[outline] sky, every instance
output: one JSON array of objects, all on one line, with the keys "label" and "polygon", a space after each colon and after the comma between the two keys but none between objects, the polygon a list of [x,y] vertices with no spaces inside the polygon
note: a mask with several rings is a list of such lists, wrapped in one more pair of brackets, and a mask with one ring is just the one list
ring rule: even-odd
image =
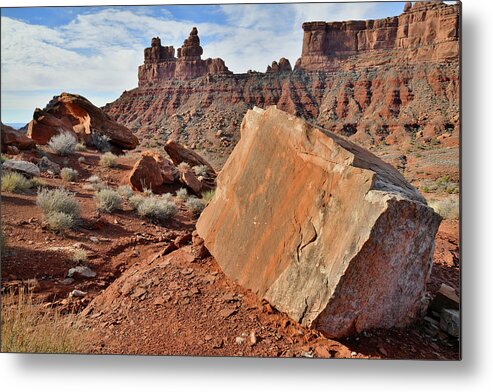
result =
[{"label": "sky", "polygon": [[306,21],[334,21],[381,18],[401,14],[405,2],[367,2],[363,3],[323,3],[198,5],[75,7],[1,8],[1,121],[5,123],[29,123],[36,107],[44,108],[52,97],[64,91],[83,95],[96,105],[101,106],[118,98],[123,91],[137,87],[137,68],[143,61],[143,49],[150,46],[151,37],[160,36],[163,46],[173,45],[175,49],[181,46],[193,26],[197,26],[204,51],[202,58],[221,57],[232,72],[241,73],[250,69],[264,72],[271,62],[286,56],[293,66],[301,52],[303,32],[300,25]]}]

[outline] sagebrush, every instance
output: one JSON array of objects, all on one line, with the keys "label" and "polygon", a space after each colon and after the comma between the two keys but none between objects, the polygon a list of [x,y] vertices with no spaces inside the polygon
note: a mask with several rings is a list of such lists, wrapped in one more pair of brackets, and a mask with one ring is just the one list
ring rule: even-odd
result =
[{"label": "sagebrush", "polygon": [[59,134],[52,137],[48,143],[48,147],[50,148],[53,153],[62,156],[67,156],[72,154],[76,151],[77,141],[76,137],[68,132],[63,132]]},{"label": "sagebrush", "polygon": [[110,213],[120,208],[122,203],[122,198],[117,191],[110,189],[102,189],[97,191],[95,195],[96,202],[96,206],[99,211]]}]

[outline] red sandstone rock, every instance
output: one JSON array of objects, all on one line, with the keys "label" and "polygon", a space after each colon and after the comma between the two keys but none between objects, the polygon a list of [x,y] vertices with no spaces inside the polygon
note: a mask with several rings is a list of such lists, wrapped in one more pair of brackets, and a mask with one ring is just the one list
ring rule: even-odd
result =
[{"label": "red sandstone rock", "polygon": [[173,140],[169,140],[164,147],[165,150],[168,154],[175,165],[179,165],[182,161],[188,163],[191,167],[196,166],[202,165],[207,166],[211,174],[215,175],[215,172],[212,166],[203,158],[192,150],[185,147],[181,145]]},{"label": "red sandstone rock", "polygon": [[280,59],[279,64],[275,61],[272,62],[272,65],[267,67],[267,69],[266,73],[283,72],[291,72],[292,70],[291,64],[290,64],[289,60],[284,57]]},{"label": "red sandstone rock", "polygon": [[92,144],[92,134],[95,132],[108,137],[113,145],[122,149],[132,149],[136,147],[138,143],[137,137],[127,128],[111,119],[108,115],[85,98],[79,95],[66,93],[60,95],[53,98],[44,110],[36,109],[33,116],[33,120],[29,124],[28,131],[28,135],[39,144],[46,144],[53,136],[62,132],[68,132],[76,134],[78,138]]},{"label": "red sandstone rock", "polygon": [[17,150],[26,150],[31,149],[36,147],[36,142],[21,132],[17,131],[13,128],[2,123],[0,123],[1,139],[1,148],[2,152],[9,152],[11,153]]},{"label": "red sandstone rock", "polygon": [[202,183],[201,182],[197,177],[191,170],[188,169],[183,171],[180,174],[180,181],[194,192],[195,194],[200,195],[203,189]]},{"label": "red sandstone rock", "polygon": [[224,273],[306,326],[316,327],[330,337],[340,337],[370,328],[384,328],[409,324],[422,310],[426,284],[431,269],[435,235],[441,219],[426,203],[425,199],[392,167],[365,150],[329,132],[324,131],[286,113],[272,107],[264,111],[258,108],[248,112],[242,123],[240,140],[218,177],[218,186],[213,199],[202,213],[197,224],[198,234],[204,239],[206,247],[222,267]]},{"label": "red sandstone rock", "polygon": [[148,155],[144,155],[140,160],[136,162],[130,174],[129,179],[132,186],[135,190],[142,191],[146,189],[156,190],[159,186],[163,184],[163,179],[160,168],[156,161],[152,156]]}]

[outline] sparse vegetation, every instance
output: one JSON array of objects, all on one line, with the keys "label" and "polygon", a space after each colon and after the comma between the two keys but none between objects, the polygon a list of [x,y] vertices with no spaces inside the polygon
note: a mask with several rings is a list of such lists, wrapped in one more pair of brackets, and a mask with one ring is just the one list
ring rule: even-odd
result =
[{"label": "sparse vegetation", "polygon": [[160,198],[152,196],[141,201],[137,208],[137,211],[140,217],[146,218],[152,221],[157,221],[162,222],[176,215],[177,209],[176,205],[174,203],[165,201]]},{"label": "sparse vegetation", "polygon": [[147,197],[149,197],[153,195],[153,192],[151,188],[149,188],[143,187],[143,195]]},{"label": "sparse vegetation", "polygon": [[[75,149],[77,150],[75,151],[83,152],[81,151],[86,151],[87,149],[86,145],[81,143],[77,143]],[[82,156],[81,158],[83,158]]]},{"label": "sparse vegetation", "polygon": [[210,191],[203,192],[202,195],[202,200],[205,204],[206,206],[211,201],[215,194],[215,190],[208,190]]},{"label": "sparse vegetation", "polygon": [[50,230],[57,232],[63,232],[72,228],[76,225],[73,217],[66,213],[62,212],[58,212],[54,211],[56,212],[51,212],[45,216],[45,222]]},{"label": "sparse vegetation", "polygon": [[187,190],[184,188],[180,188],[176,193],[176,197],[178,200],[185,201],[187,200],[189,196]]},{"label": "sparse vegetation", "polygon": [[77,140],[75,136],[74,136],[68,132],[64,132],[57,135],[53,136],[48,143],[48,146],[54,154],[62,156],[67,156],[72,154],[75,152],[77,144]]},{"label": "sparse vegetation", "polygon": [[145,199],[145,197],[141,195],[134,195],[130,197],[128,201],[130,206],[133,210],[137,210],[139,206]]},{"label": "sparse vegetation", "polygon": [[173,200],[173,195],[172,197],[171,193],[166,193],[162,195],[161,194],[161,199],[164,201],[168,202],[172,202]]},{"label": "sparse vegetation", "polygon": [[79,264],[81,263],[85,263],[86,262],[88,257],[87,253],[84,249],[76,248],[78,249],[74,249],[72,256],[72,261],[73,261]]},{"label": "sparse vegetation", "polygon": [[84,341],[81,337],[82,331],[76,330],[77,320],[73,315],[62,316],[58,310],[51,308],[47,308],[34,300],[31,294],[26,294],[22,289],[18,295],[11,293],[3,295],[1,311],[2,319],[2,352],[50,353],[75,353],[84,351]]},{"label": "sparse vegetation", "polygon": [[202,200],[199,199],[195,197],[189,197],[185,204],[186,207],[188,211],[192,213],[194,216],[198,216],[202,212],[205,207],[205,205]]},{"label": "sparse vegetation", "polygon": [[80,164],[85,164],[86,162],[86,161],[85,157],[82,156],[78,158],[79,165]]},{"label": "sparse vegetation", "polygon": [[181,172],[182,172],[186,171],[190,169],[190,165],[189,164],[185,162],[181,162],[181,163],[177,165],[177,169]]},{"label": "sparse vegetation", "polygon": [[[80,216],[80,207],[75,198],[75,194],[70,192],[63,188],[50,189],[44,188],[39,188],[36,201],[37,206],[41,208],[47,224],[55,230],[59,227],[61,229],[67,229],[70,222],[72,223],[72,227],[76,224]],[[67,218],[68,215],[71,218]]]},{"label": "sparse vegetation", "polygon": [[97,183],[101,182],[101,181],[100,177],[96,175],[93,175],[89,177],[86,181],[90,183]]},{"label": "sparse vegetation", "polygon": [[100,178],[96,175],[93,175],[86,180],[89,184],[84,184],[82,189],[94,191],[99,191],[108,187],[107,184],[103,183]]},{"label": "sparse vegetation", "polygon": [[197,176],[202,176],[202,177],[206,176],[208,171],[208,167],[205,165],[201,165],[197,166],[194,166],[192,169]]},{"label": "sparse vegetation", "polygon": [[66,167],[65,167],[61,169],[60,175],[63,180],[68,182],[72,182],[77,180],[78,176],[78,171],[74,169]]},{"label": "sparse vegetation", "polygon": [[95,195],[97,209],[104,212],[109,213],[113,212],[115,210],[120,208],[122,203],[122,198],[117,191],[110,189],[102,189],[97,191]]},{"label": "sparse vegetation", "polygon": [[118,167],[117,158],[117,156],[110,152],[106,152],[101,156],[100,161],[100,165],[107,168],[114,168]]},{"label": "sparse vegetation", "polygon": [[441,200],[433,200],[429,201],[429,205],[440,215],[445,219],[458,219],[460,214],[459,203],[459,196],[450,196],[446,198]]},{"label": "sparse vegetation", "polygon": [[94,147],[99,151],[104,153],[110,151],[111,149],[110,139],[108,136],[100,134],[97,132],[93,132],[92,135],[92,139]]},{"label": "sparse vegetation", "polygon": [[10,192],[21,193],[33,187],[32,181],[28,179],[19,173],[15,172],[4,172],[1,177],[1,190],[4,192]]},{"label": "sparse vegetation", "polygon": [[134,194],[131,186],[127,185],[122,185],[118,187],[117,191],[120,196],[128,201]]}]

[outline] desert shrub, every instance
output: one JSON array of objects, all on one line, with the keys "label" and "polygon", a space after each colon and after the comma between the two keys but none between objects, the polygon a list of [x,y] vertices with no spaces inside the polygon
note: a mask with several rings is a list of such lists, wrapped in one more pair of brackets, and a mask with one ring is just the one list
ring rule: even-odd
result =
[{"label": "desert shrub", "polygon": [[106,152],[101,156],[100,161],[100,165],[107,168],[116,168],[118,165],[117,160],[117,156],[110,152]]},{"label": "desert shrub", "polygon": [[201,165],[197,166],[194,166],[192,169],[197,176],[206,176],[208,172],[208,167],[205,165]]},{"label": "desert shrub", "polygon": [[85,157],[82,156],[78,158],[78,162],[81,164],[85,164],[86,162],[86,161]]},{"label": "desert shrub", "polygon": [[33,187],[32,181],[28,179],[19,173],[15,172],[3,172],[1,178],[1,190],[4,192],[13,192],[20,193],[25,191]]},{"label": "desert shrub", "polygon": [[153,192],[151,188],[149,188],[143,187],[143,195],[147,197],[149,197],[153,195]]},{"label": "desert shrub", "polygon": [[134,195],[129,198],[129,204],[132,209],[133,210],[137,210],[140,205],[145,199],[146,198],[141,195]]},{"label": "desert shrub", "polygon": [[162,200],[166,202],[173,202],[173,195],[172,197],[171,193],[166,193],[160,196]]},{"label": "desert shrub", "polygon": [[205,204],[206,205],[211,201],[215,194],[215,190],[210,190],[202,193],[202,200]]},{"label": "desert shrub", "polygon": [[459,219],[459,196],[451,196],[441,200],[430,200],[429,204],[435,211],[445,219]]},{"label": "desert shrub", "polygon": [[[86,151],[87,149],[86,145],[85,145],[81,143],[77,143],[75,148],[77,152],[78,150],[79,152],[83,151]],[[83,158],[82,156],[81,158]]]},{"label": "desert shrub", "polygon": [[63,180],[69,182],[78,180],[77,179],[78,175],[78,171],[71,168],[65,167],[61,169],[60,175]]},{"label": "desert shrub", "polygon": [[137,209],[138,214],[142,217],[154,221],[158,221],[162,222],[176,215],[177,209],[176,205],[173,203],[165,201],[157,197],[153,196],[152,197],[146,198],[140,203]]},{"label": "desert shrub", "polygon": [[93,132],[92,137],[93,144],[96,149],[101,152],[106,152],[110,151],[111,147],[110,140],[111,140],[108,136],[95,132]]},{"label": "desert shrub", "polygon": [[62,212],[58,212],[54,211],[49,213],[45,216],[45,222],[50,230],[58,232],[62,232],[70,229],[74,227],[76,223],[72,215]]},{"label": "desert shrub", "polygon": [[84,263],[87,261],[88,255],[87,257],[87,252],[83,249],[74,249],[72,255],[72,261],[73,261],[77,263]]},{"label": "desert shrub", "polygon": [[53,153],[62,156],[67,156],[72,154],[76,151],[77,139],[73,135],[68,132],[64,132],[59,134],[52,137],[48,143],[49,147]]},{"label": "desert shrub", "polygon": [[117,209],[121,208],[122,201],[122,197],[115,190],[109,189],[102,189],[97,191],[95,195],[96,202],[96,206],[99,211],[110,213]]},{"label": "desert shrub", "polygon": [[190,165],[189,164],[185,162],[181,162],[181,163],[177,165],[178,170],[181,172],[182,172],[186,171],[190,169]]},{"label": "desert shrub", "polygon": [[122,185],[117,188],[117,190],[118,194],[122,197],[127,200],[131,198],[134,194],[131,186],[127,185]]},{"label": "desert shrub", "polygon": [[86,181],[90,183],[97,183],[101,182],[101,181],[100,177],[96,175],[93,175],[89,177]]},{"label": "desert shrub", "polygon": [[72,217],[75,223],[80,216],[80,208],[79,204],[75,198],[75,194],[70,192],[63,188],[50,189],[44,188],[39,188],[36,201],[37,206],[40,207],[43,213],[46,217],[55,212],[63,213]]},{"label": "desert shrub", "polygon": [[75,353],[84,351],[85,340],[80,337],[85,333],[77,329],[77,319],[72,315],[62,316],[59,310],[52,308],[47,308],[33,299],[32,295],[26,294],[22,289],[17,296],[11,292],[2,296],[1,319],[2,352],[50,353]]},{"label": "desert shrub", "polygon": [[189,196],[187,190],[184,188],[180,188],[176,193],[176,197],[178,200],[185,201],[187,200]]},{"label": "desert shrub", "polygon": [[205,207],[203,201],[195,197],[191,197],[186,201],[185,205],[188,211],[192,213],[193,215],[198,216],[202,212]]}]

